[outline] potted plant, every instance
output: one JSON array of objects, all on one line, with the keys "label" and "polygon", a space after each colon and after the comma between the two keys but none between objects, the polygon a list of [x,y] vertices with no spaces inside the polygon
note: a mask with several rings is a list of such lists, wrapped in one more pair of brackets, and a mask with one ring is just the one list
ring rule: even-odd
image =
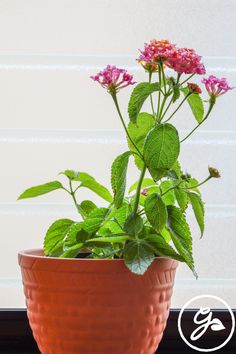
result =
[{"label": "potted plant", "polygon": [[[136,84],[126,70],[110,65],[91,78],[107,90],[113,100],[127,138],[128,150],[115,158],[111,168],[112,193],[87,173],[73,170],[66,170],[60,174],[67,179],[68,187],[57,180],[25,190],[18,199],[30,198],[61,189],[70,195],[80,216],[79,220],[63,219],[55,221],[46,232],[43,249],[19,252],[19,263],[21,267],[29,321],[40,350],[44,354],[94,353],[153,354],[160,343],[168,316],[176,269],[179,262],[185,262],[197,277],[192,252],[192,237],[186,218],[186,210],[190,204],[203,236],[204,229],[204,206],[199,187],[211,179],[220,177],[218,170],[209,166],[207,178],[200,182],[188,173],[184,173],[179,161],[180,149],[184,143],[208,118],[219,96],[232,89],[224,78],[219,79],[212,75],[202,80],[209,97],[205,102],[201,99],[202,90],[198,85],[189,81],[195,76],[205,74],[205,68],[199,55],[192,49],[180,48],[166,40],[153,40],[142,49],[138,59],[149,79],[134,86],[128,105],[129,124],[126,124],[118,103],[117,95],[123,88]],[[184,103],[190,105],[196,125],[186,136],[180,137],[171,120]],[[132,185],[126,195],[126,174],[130,158],[134,160],[140,175],[139,180]],[[78,200],[80,188],[89,188],[107,202],[103,207],[95,205],[91,200]],[[147,113],[142,106],[150,100],[151,112]]]}]

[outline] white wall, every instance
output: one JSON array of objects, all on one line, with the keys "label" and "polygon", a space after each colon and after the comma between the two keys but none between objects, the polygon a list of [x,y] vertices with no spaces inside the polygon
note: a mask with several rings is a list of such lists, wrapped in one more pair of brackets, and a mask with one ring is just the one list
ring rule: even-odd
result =
[{"label": "white wall", "polygon": [[[20,307],[24,304],[16,255],[18,250],[41,246],[44,234],[50,222],[59,217],[77,217],[68,199],[61,191],[32,201],[16,203],[16,198],[26,187],[53,180],[62,169],[69,168],[88,171],[93,174],[102,182],[109,184],[109,167],[117,154],[125,150],[125,143],[119,122],[110,98],[103,90],[90,80],[89,76],[108,63],[126,66],[134,75],[137,80],[144,79],[144,73],[136,63],[137,49],[143,47],[143,43],[153,38],[167,38],[181,46],[195,47],[198,52],[204,55],[209,74],[227,76],[232,84],[236,85],[236,48],[234,40],[236,32],[236,1],[232,0],[145,0],[116,1],[100,0],[0,0],[0,159],[1,173],[0,196],[1,244],[0,271],[0,307]],[[199,241],[199,234],[196,224],[192,219],[195,253],[199,280],[195,281],[192,275],[183,264],[180,267],[172,306],[179,307],[194,295],[205,293],[221,296],[232,305],[236,307],[236,285],[235,281],[236,259],[235,255],[236,243],[235,231],[236,209],[235,168],[236,122],[235,91],[219,100],[214,114],[195,136],[184,147],[181,158],[184,166],[201,180],[205,175],[208,164],[218,167],[223,175],[222,179],[213,181],[202,189],[206,202],[206,232],[203,240]],[[186,108],[175,121],[182,133],[194,126],[194,120]],[[123,104],[127,105],[127,91],[119,95]],[[137,173],[132,166],[129,181],[135,180]]]}]

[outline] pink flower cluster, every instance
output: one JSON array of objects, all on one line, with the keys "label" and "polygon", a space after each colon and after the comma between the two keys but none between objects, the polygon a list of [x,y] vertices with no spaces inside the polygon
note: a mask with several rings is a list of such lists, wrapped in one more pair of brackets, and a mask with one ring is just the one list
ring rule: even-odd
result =
[{"label": "pink flower cluster", "polygon": [[187,74],[197,74],[201,75],[205,74],[206,71],[204,66],[202,62],[201,61],[201,56],[198,55],[193,49],[183,48],[178,48],[172,52],[172,54],[168,59],[166,63],[167,66],[175,70],[177,73],[182,74],[182,73]]},{"label": "pink flower cluster", "polygon": [[127,73],[127,70],[123,69],[120,69],[115,66],[107,65],[107,67],[94,76],[91,76],[91,79],[100,83],[102,87],[106,88],[110,93],[114,93],[127,86],[135,84],[133,80],[133,76]]},{"label": "pink flower cluster", "polygon": [[141,52],[138,61],[147,69],[153,71],[158,70],[158,63],[161,59],[161,61],[165,62],[165,65],[174,70],[180,74],[205,74],[205,67],[201,61],[201,57],[192,49],[184,48],[180,48],[176,47],[176,45],[171,43],[167,40],[160,40],[160,41],[153,39],[149,44],[145,44],[144,50],[139,52]]},{"label": "pink flower cluster", "polygon": [[218,78],[212,75],[211,74],[208,78],[204,78],[202,81],[203,84],[204,82],[207,91],[210,96],[212,96],[217,97],[226,93],[227,93],[227,91],[234,89],[234,87],[230,87],[226,79],[227,78]]}]

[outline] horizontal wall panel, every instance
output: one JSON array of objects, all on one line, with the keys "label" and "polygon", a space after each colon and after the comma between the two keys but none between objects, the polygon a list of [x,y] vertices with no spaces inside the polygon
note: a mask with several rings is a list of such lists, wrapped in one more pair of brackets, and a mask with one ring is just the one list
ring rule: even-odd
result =
[{"label": "horizontal wall panel", "polygon": [[170,0],[149,0],[145,1],[137,0],[133,1],[119,0],[119,7],[115,1],[103,0],[89,0],[85,2],[80,0],[43,0],[39,1],[21,0],[2,0],[0,4],[0,35],[1,51],[9,53],[73,53],[102,54],[106,53],[117,54],[126,54],[135,53],[135,49],[141,47],[143,43],[156,36],[163,38],[169,38],[182,46],[195,47],[204,55],[236,55],[236,48],[232,44],[232,33],[235,33],[235,0],[222,1],[218,0],[181,0],[177,2]]},{"label": "horizontal wall panel", "polygon": [[[36,185],[60,178],[61,180],[66,182],[65,178],[56,174],[66,169],[73,169],[82,171],[86,171],[110,188],[110,167],[115,157],[127,149],[126,145],[122,139],[117,138],[117,141],[109,142],[88,143],[84,142],[74,143],[54,143],[44,142],[40,143],[26,142],[16,142],[8,143],[0,141],[0,148],[3,152],[0,156],[0,162],[2,170],[0,189],[1,203],[10,203],[14,202],[20,193],[27,188],[31,186]],[[235,204],[236,196],[236,191],[233,187],[235,178],[232,167],[235,162],[235,145],[221,144],[216,143],[208,144],[201,144],[199,140],[198,143],[187,144],[183,144],[180,159],[182,163],[183,171],[187,171],[201,181],[208,176],[208,165],[216,167],[221,171],[222,178],[212,180],[202,187],[203,196],[207,204]],[[31,201],[36,204],[41,201],[44,202],[66,202],[69,200],[64,191],[56,191],[52,193]],[[139,172],[131,162],[128,172],[128,185],[138,180]],[[93,197],[93,194],[80,190],[79,193],[80,198]]]},{"label": "horizontal wall panel", "polygon": [[[1,123],[0,128],[65,129],[108,129],[112,130],[121,128],[121,124],[110,95],[96,83],[91,80],[90,76],[98,71],[100,67],[108,63],[121,62],[120,58],[102,58],[99,65],[96,64],[97,57],[94,58],[94,66],[86,67],[87,57],[78,59],[79,70],[72,66],[72,70],[64,70],[58,69],[58,65],[67,68],[69,59],[64,60],[64,66],[55,60],[54,67],[52,63],[54,59],[39,57],[36,62],[30,57],[23,68],[19,70],[19,58],[14,62],[14,58],[0,58],[0,94],[2,98],[0,108]],[[210,118],[202,125],[201,130],[236,130],[236,120],[232,118],[236,115],[235,92],[231,92],[224,96],[219,98]],[[209,72],[221,76],[227,76],[232,85],[236,85],[236,59],[229,60],[222,58],[217,60],[211,59],[207,61],[210,68]],[[190,129],[196,126],[196,122],[187,104],[186,103],[173,120],[173,123],[180,129]],[[130,71],[138,82],[147,80],[147,75],[135,64],[135,59],[123,58],[121,63],[125,67],[130,66]],[[132,88],[128,88],[119,93],[120,106],[126,120],[127,118],[127,107],[129,96]],[[142,109],[150,111],[149,99]],[[32,60],[33,66],[30,70],[26,69]],[[9,68],[4,65],[7,63],[12,63]],[[199,82],[200,78],[193,80]],[[48,65],[46,71],[44,65]],[[208,98],[206,93],[204,99]]]}]

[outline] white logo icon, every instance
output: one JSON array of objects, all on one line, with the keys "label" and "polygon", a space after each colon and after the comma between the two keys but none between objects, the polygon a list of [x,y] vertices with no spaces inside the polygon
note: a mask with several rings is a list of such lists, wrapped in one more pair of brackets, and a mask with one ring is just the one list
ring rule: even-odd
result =
[{"label": "white logo icon", "polygon": [[[188,346],[193,349],[200,352],[211,352],[216,351],[222,348],[229,342],[233,335],[235,330],[235,320],[233,312],[229,305],[225,301],[218,297],[211,295],[202,295],[193,298],[185,304],[181,311],[179,315],[178,322],[178,329],[181,337]],[[219,318],[215,317],[213,313],[209,307],[201,307],[196,313],[193,319],[194,324],[198,327],[191,333],[190,339],[194,344],[194,345],[186,338],[183,332],[182,328],[182,324],[181,322],[184,312],[188,307],[199,299],[203,302],[203,300],[207,300],[212,299],[216,300],[221,303],[221,308],[222,306],[227,309],[231,318],[232,323],[232,327],[229,335],[227,331],[225,335],[226,337],[223,343],[214,348],[210,348],[206,349],[197,347],[197,342],[200,338],[204,337],[204,335],[208,329],[214,332],[224,331],[227,329]]]}]

